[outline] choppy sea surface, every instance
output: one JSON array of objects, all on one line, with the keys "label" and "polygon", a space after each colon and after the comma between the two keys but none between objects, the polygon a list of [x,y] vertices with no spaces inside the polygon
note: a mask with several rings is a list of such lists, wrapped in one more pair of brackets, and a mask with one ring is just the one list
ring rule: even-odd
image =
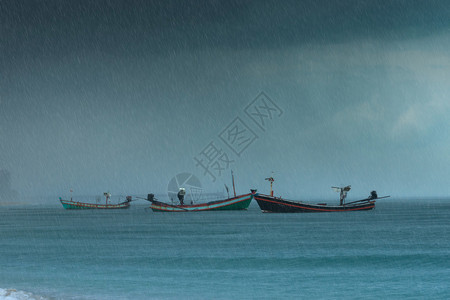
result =
[{"label": "choppy sea surface", "polygon": [[376,210],[363,212],[301,214],[275,214],[261,213],[256,203],[252,203],[248,211],[231,211],[184,213],[154,213],[141,203],[126,210],[65,210],[59,205],[0,207],[0,299],[273,299],[277,298],[316,299],[426,299],[450,299],[450,199],[402,200],[390,199],[377,201]]}]

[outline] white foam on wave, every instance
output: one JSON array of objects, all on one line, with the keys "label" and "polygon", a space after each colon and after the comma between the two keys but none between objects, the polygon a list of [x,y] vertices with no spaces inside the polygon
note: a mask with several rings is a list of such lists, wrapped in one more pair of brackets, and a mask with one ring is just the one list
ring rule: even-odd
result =
[{"label": "white foam on wave", "polygon": [[0,300],[25,300],[23,299],[30,300],[44,300],[48,298],[46,298],[41,296],[35,295],[31,293],[14,289],[6,289],[0,288]]}]

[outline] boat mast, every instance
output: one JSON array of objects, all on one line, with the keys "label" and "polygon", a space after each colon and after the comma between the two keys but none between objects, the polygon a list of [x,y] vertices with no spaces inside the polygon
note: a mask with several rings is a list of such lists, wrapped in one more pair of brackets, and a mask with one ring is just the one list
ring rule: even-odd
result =
[{"label": "boat mast", "polygon": [[230,199],[229,194],[229,189],[227,185],[225,184],[224,183],[225,187],[226,191],[227,191],[228,199]]},{"label": "boat mast", "polygon": [[345,204],[345,200],[347,196],[348,191],[352,190],[350,185],[347,186],[343,187],[332,187],[335,191],[340,193],[340,206],[344,206]]},{"label": "boat mast", "polygon": [[270,194],[273,198],[273,191],[272,187],[274,180],[274,179],[272,176],[268,178],[265,178],[266,181],[267,179],[270,183]]},{"label": "boat mast", "polygon": [[109,192],[105,192],[104,195],[106,198],[106,205],[108,205],[108,202],[110,198],[111,194]]},{"label": "boat mast", "polygon": [[235,184],[234,179],[234,175],[232,169],[231,171],[232,179],[232,183],[233,187],[234,197],[236,197]]}]

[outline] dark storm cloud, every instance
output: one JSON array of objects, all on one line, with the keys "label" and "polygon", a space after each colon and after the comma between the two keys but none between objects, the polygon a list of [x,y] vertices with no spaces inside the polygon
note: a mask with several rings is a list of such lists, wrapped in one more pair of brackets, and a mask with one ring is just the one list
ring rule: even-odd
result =
[{"label": "dark storm cloud", "polygon": [[448,1],[328,1],[313,1],[142,1],[0,1],[2,53],[14,56],[43,56],[62,55],[76,51],[101,52],[112,54],[126,55],[129,50],[133,56],[137,52],[162,54],[172,51],[210,47],[224,47],[233,49],[258,48],[276,48],[315,42],[325,43],[371,37],[394,39],[415,38],[442,30],[447,30],[450,23],[450,6]]},{"label": "dark storm cloud", "polygon": [[[450,22],[450,1],[232,1],[10,1],[0,0],[0,168],[11,172],[11,187],[21,193],[60,194],[72,188],[82,193],[102,192],[113,187],[120,192],[163,192],[172,176],[185,171],[197,174],[206,185],[206,180],[192,159],[234,119],[259,92],[264,91],[285,111],[282,117],[266,134],[257,131],[259,138],[233,165],[242,188],[257,187],[272,170],[276,171],[278,190],[295,195],[294,186],[315,195],[332,184],[354,184],[355,190],[379,187],[399,193],[417,193],[411,188],[424,181],[422,193],[445,193],[450,142],[442,132],[450,128],[448,119]],[[217,189],[223,189],[224,178],[220,178]]]}]

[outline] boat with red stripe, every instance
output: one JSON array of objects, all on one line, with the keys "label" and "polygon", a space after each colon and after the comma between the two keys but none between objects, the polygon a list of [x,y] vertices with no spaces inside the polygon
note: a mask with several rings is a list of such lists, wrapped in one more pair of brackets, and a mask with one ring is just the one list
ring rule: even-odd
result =
[{"label": "boat with red stripe", "polygon": [[346,203],[345,200],[348,192],[351,188],[351,186],[339,187],[331,187],[340,193],[340,205],[329,205],[325,203],[320,203],[314,204],[301,201],[296,201],[284,199],[280,197],[275,197],[273,194],[272,185],[274,181],[273,177],[270,177],[265,179],[271,183],[271,190],[270,195],[259,194],[254,190],[251,191],[255,192],[254,198],[263,212],[286,213],[296,213],[319,212],[332,212],[355,211],[374,210],[376,200],[390,197],[391,196],[378,197],[376,191],[372,191],[369,197],[359,200]]},{"label": "boat with red stripe", "polygon": [[243,194],[237,196],[234,181],[234,177],[233,172],[231,172],[234,197],[230,198],[229,193],[229,188],[225,185],[228,194],[228,198],[219,200],[211,201],[203,203],[194,204],[192,200],[191,204],[185,204],[186,188],[180,187],[177,196],[179,201],[179,205],[171,204],[159,201],[154,197],[154,194],[148,194],[147,199],[141,198],[151,202],[150,208],[155,212],[189,212],[208,211],[231,210],[246,210],[254,196],[254,193]]},{"label": "boat with red stripe", "polygon": [[162,202],[155,200],[153,195],[149,194],[147,200],[152,202],[150,208],[155,212],[190,212],[207,211],[230,210],[246,210],[250,203],[253,198],[253,194],[249,193],[249,194],[240,195],[232,198],[191,205],[174,205]]}]

